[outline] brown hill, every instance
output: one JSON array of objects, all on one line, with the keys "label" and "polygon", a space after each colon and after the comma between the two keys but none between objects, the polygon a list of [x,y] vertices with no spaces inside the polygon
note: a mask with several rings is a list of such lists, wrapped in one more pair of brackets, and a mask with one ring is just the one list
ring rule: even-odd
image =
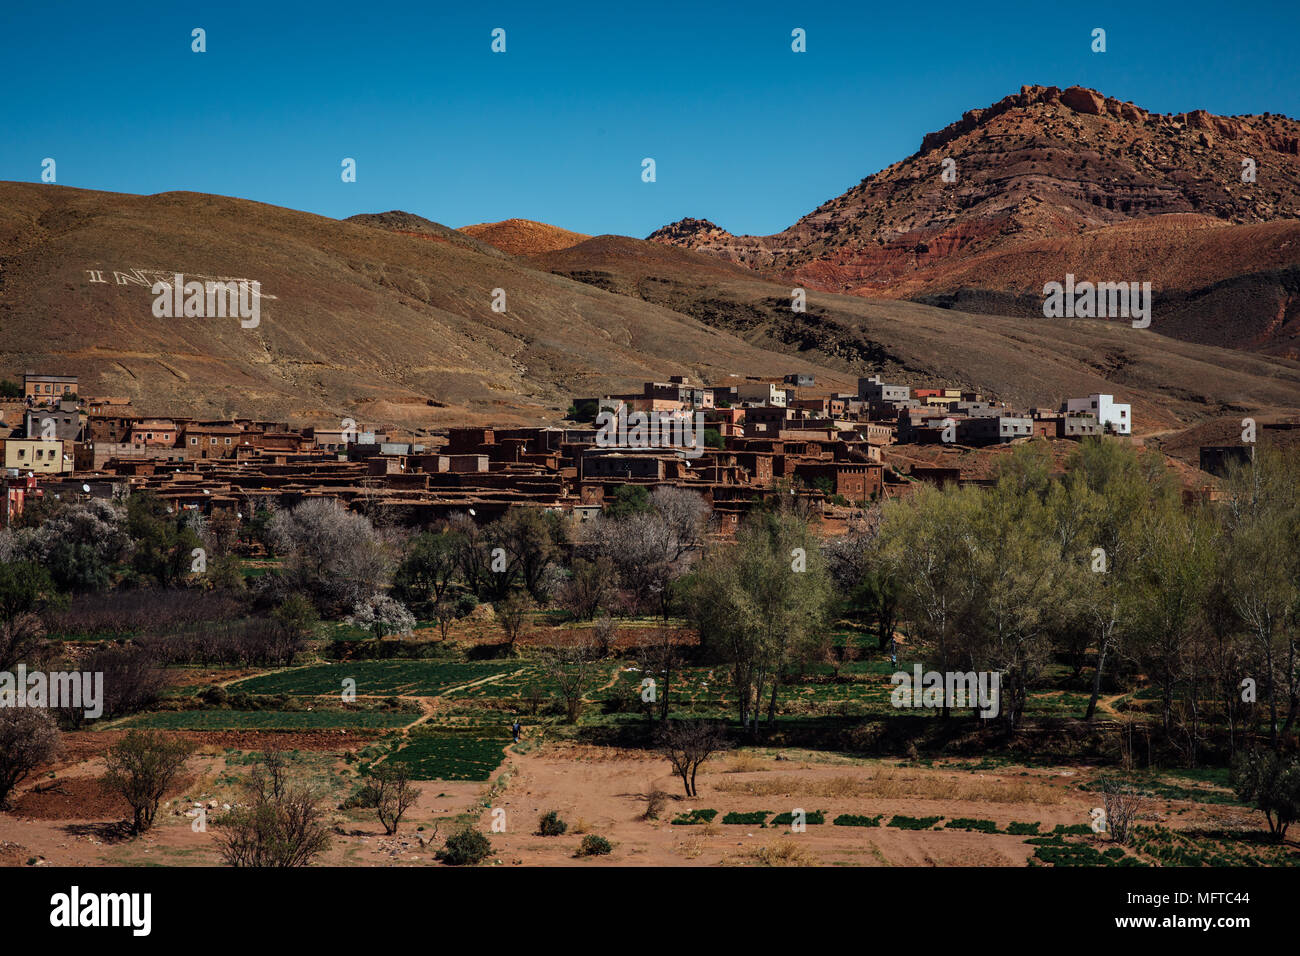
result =
[{"label": "brown hill", "polygon": [[[985,253],[1006,252],[1003,260],[982,259],[979,272],[961,273],[970,289],[1003,291],[1008,282],[995,266],[1011,262],[1011,250],[1026,242],[1062,240],[1085,233],[1100,237],[1108,226],[1177,213],[1193,213],[1229,224],[1259,223],[1300,217],[1300,122],[1277,115],[1218,117],[1202,111],[1175,115],[1154,114],[1087,89],[1032,86],[983,110],[972,110],[942,131],[925,136],[917,153],[873,175],[772,237],[734,236],[707,220],[680,220],[651,234],[652,240],[699,250],[805,287],[863,295],[943,295],[963,288],[941,281],[956,265]],[[1203,284],[1195,284],[1196,261],[1178,260],[1166,270],[1169,288],[1191,299],[1222,281],[1260,272],[1245,255],[1237,273],[1213,269]],[[1291,303],[1300,253],[1292,244],[1276,266],[1286,273],[1248,282],[1256,297]],[[1242,158],[1254,161],[1256,182],[1242,183]],[[1275,347],[1250,335],[1233,346]],[[943,179],[946,160],[952,160],[955,182]],[[1075,274],[1091,272],[1091,262],[1075,261]],[[1046,273],[1036,278],[1038,287],[1061,274]],[[980,308],[979,301],[968,298],[963,307]],[[1217,314],[1202,317],[1200,324],[1213,323]],[[1289,354],[1293,346],[1283,342],[1278,349]],[[1102,248],[1111,240],[1094,238]]]},{"label": "brown hill", "polygon": [[562,276],[665,307],[741,337],[758,348],[781,351],[854,374],[878,372],[913,385],[973,388],[1021,407],[1056,407],[1064,397],[1111,391],[1134,403],[1134,415],[1142,432],[1165,431],[1215,415],[1300,409],[1300,362],[1168,339],[1149,329],[1133,329],[1130,324],[1093,320],[1048,321],[1038,316],[977,315],[957,309],[937,309],[911,302],[810,291],[805,312],[791,311],[790,285],[764,280],[751,271],[701,253],[625,237],[601,236],[562,251],[531,257],[531,261]]},{"label": "brown hill", "polygon": [[[892,285],[884,295],[970,311],[1042,316],[1044,278],[1060,281],[1069,272],[1079,281],[1151,281],[1153,293],[1152,330],[1170,337],[1228,348],[1241,348],[1300,360],[1300,220],[1234,225],[1194,214],[1174,214],[1122,223],[1060,238],[1028,241],[920,270]],[[874,290],[860,290],[862,294],[882,294]]]},{"label": "brown hill", "polygon": [[[572,396],[632,388],[642,381],[678,372],[701,378],[827,370],[785,355],[765,351],[664,308],[550,275],[446,227],[399,212],[340,221],[249,201],[190,193],[137,196],[25,183],[0,183],[0,374],[10,378],[32,368],[77,374],[89,394],[129,395],[144,412],[332,421],[343,415],[415,426],[476,421],[536,421],[559,418]],[[237,319],[157,318],[152,314],[154,274],[257,279],[265,296],[259,327],[244,329]],[[493,289],[505,289],[507,312],[492,311]]]},{"label": "brown hill", "polygon": [[511,255],[531,255],[564,249],[590,238],[584,234],[573,232],[551,225],[530,220],[514,218],[494,223],[485,223],[461,227],[459,231]]}]

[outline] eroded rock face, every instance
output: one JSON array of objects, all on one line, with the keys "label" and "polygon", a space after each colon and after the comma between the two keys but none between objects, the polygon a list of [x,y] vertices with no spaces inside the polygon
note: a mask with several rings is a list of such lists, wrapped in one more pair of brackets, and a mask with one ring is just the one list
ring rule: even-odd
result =
[{"label": "eroded rock face", "polygon": [[[654,232],[649,239],[705,252],[784,280],[794,280],[828,291],[887,296],[898,282],[1021,242],[1066,237],[1136,219],[1188,212],[1230,223],[1264,222],[1300,216],[1300,122],[1277,115],[1222,117],[1200,110],[1168,117],[1081,87],[1027,86],[989,107],[968,111],[956,122],[923,138],[919,152],[869,177],[774,236],[737,236],[706,220],[685,219]],[[1256,183],[1242,183],[1241,173],[1246,157],[1255,163]],[[942,178],[947,159],[955,182]]]}]

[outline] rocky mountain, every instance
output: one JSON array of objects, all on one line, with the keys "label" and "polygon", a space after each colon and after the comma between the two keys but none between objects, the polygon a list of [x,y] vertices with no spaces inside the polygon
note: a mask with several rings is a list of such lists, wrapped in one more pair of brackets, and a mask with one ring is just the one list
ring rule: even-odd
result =
[{"label": "rocky mountain", "polygon": [[[708,220],[685,219],[653,232],[650,240],[705,252],[792,285],[864,296],[908,298],[980,311],[1007,310],[1007,302],[1068,272],[1102,282],[1149,278],[1166,303],[1186,303],[1214,294],[1218,305],[1195,316],[1164,314],[1166,334],[1296,356],[1295,324],[1300,312],[1300,247],[1283,232],[1209,232],[1188,244],[1192,214],[1205,228],[1291,221],[1300,215],[1300,122],[1275,114],[1223,117],[1202,111],[1173,115],[1157,114],[1084,88],[1028,87],[924,137],[917,153],[873,175],[773,236],[734,236]],[[1136,275],[1128,265],[1136,234],[1124,225],[1154,220],[1139,236],[1160,251],[1161,276]],[[1246,304],[1260,310],[1241,330],[1215,331],[1209,327],[1229,321],[1242,304],[1218,288],[1224,281],[1249,287]],[[1244,251],[1231,262],[1198,260],[1192,252],[1232,246]],[[1039,253],[1056,243],[1062,251],[1039,262]]]}]

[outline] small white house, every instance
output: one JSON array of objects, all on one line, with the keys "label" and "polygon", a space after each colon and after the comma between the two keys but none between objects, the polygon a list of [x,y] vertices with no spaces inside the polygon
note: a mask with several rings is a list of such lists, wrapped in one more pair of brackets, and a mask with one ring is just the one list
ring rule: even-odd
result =
[{"label": "small white house", "polygon": [[1121,435],[1130,435],[1132,430],[1131,405],[1115,402],[1113,395],[1103,394],[1093,394],[1085,398],[1068,399],[1066,405],[1066,413],[1081,413],[1094,415],[1098,423],[1102,428]]},{"label": "small white house", "polygon": [[787,392],[784,388],[773,383],[744,383],[736,386],[736,395],[738,400],[744,402],[754,402],[776,407],[786,407]]}]

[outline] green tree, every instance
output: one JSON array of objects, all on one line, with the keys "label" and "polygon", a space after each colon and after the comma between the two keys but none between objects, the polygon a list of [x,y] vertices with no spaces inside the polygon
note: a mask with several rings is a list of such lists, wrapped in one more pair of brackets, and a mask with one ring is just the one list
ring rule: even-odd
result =
[{"label": "green tree", "polygon": [[127,501],[127,532],[134,544],[132,565],[139,574],[152,578],[165,588],[179,583],[189,572],[192,566],[194,549],[203,547],[199,536],[156,495],[148,491],[136,491]]},{"label": "green tree", "polygon": [[648,513],[651,509],[650,496],[646,487],[639,485],[621,485],[616,489],[612,499],[607,500],[603,512],[604,516],[616,520],[628,517],[632,515]]},{"label": "green tree", "polygon": [[699,630],[704,652],[718,656],[730,666],[740,723],[757,735],[759,714],[766,700],[769,727],[774,727],[779,690],[795,665],[817,659],[834,590],[824,560],[807,523],[791,512],[757,513],[740,528],[735,541],[706,552],[687,586],[687,609]]},{"label": "green tree", "polygon": [[132,832],[138,835],[152,826],[160,803],[167,790],[182,772],[195,746],[184,738],[172,738],[153,731],[132,730],[121,740],[108,749],[106,756],[106,772],[103,780],[106,788],[121,795],[131,807],[133,813]]}]

